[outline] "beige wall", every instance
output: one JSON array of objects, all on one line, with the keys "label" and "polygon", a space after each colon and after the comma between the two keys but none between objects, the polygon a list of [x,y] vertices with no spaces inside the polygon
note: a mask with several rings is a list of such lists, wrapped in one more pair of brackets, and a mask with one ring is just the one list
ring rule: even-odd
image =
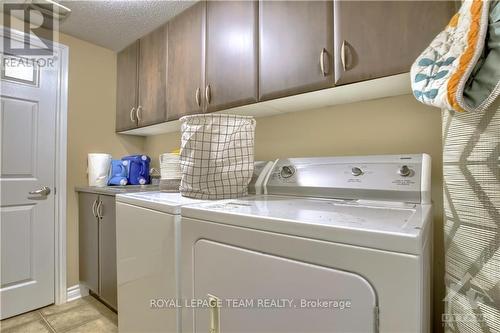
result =
[{"label": "beige wall", "polygon": [[112,51],[67,35],[60,35],[60,42],[69,46],[69,85],[68,108],[67,193],[67,283],[68,287],[78,283],[78,216],[77,195],[74,190],[75,186],[87,184],[86,172],[87,154],[91,152],[105,152],[117,157],[132,153],[142,152],[144,148],[144,138],[115,135],[116,83],[116,54]]},{"label": "beige wall", "polygon": [[[271,160],[281,157],[347,155],[415,153],[426,152],[432,156],[432,195],[435,206],[434,235],[435,244],[434,265],[434,281],[435,289],[434,298],[435,314],[440,318],[444,286],[443,281],[442,185],[441,115],[439,110],[419,104],[411,95],[402,96],[343,105],[317,110],[294,113],[257,119],[255,153],[258,160]],[[146,150],[156,164],[158,155],[179,147],[180,133],[172,133],[146,138]],[[436,331],[441,330],[439,322],[435,320]]]}]

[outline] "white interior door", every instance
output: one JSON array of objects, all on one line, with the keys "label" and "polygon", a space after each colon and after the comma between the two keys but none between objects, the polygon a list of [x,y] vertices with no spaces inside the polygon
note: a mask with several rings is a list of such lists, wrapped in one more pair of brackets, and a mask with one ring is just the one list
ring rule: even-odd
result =
[{"label": "white interior door", "polygon": [[0,315],[2,319],[38,308],[54,302],[54,254],[55,202],[54,198],[56,129],[56,106],[58,75],[58,67],[56,62],[53,67],[32,67],[22,66],[19,62],[20,58],[2,54],[1,105],[1,174],[0,178],[1,196],[1,285],[0,293],[1,303]]},{"label": "white interior door", "polygon": [[367,280],[359,275],[327,267],[320,266],[202,239],[194,244],[194,299],[206,299],[214,296],[220,300],[218,309],[204,307],[196,308],[194,312],[194,332],[270,333],[283,332],[319,333],[329,332],[344,333],[348,332],[367,333],[376,331],[376,318],[374,310],[377,304],[375,291]]}]

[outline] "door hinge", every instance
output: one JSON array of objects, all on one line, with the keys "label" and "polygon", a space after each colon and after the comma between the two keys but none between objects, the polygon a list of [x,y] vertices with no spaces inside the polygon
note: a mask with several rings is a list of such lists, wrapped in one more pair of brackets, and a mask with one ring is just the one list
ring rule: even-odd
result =
[{"label": "door hinge", "polygon": [[380,307],[376,306],[374,308],[374,332],[378,333],[379,331],[379,308]]},{"label": "door hinge", "polygon": [[54,190],[54,195],[58,194],[57,193],[57,189],[55,186],[53,190]]}]

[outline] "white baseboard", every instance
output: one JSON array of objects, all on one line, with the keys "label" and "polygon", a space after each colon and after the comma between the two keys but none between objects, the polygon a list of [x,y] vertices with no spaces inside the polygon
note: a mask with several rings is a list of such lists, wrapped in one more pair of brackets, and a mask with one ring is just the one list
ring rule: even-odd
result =
[{"label": "white baseboard", "polygon": [[76,285],[69,287],[67,290],[67,294],[66,301],[69,302],[87,296],[89,293],[88,289],[85,286],[81,285]]}]

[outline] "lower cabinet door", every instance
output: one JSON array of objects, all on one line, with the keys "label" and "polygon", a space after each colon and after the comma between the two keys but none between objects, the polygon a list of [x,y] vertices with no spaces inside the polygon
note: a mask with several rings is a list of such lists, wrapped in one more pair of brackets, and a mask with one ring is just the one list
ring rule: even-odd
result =
[{"label": "lower cabinet door", "polygon": [[194,245],[194,298],[205,300],[208,306],[197,307],[194,313],[195,332],[340,332],[374,332],[376,325],[375,308],[377,304],[375,291],[366,279],[359,275],[327,267],[320,266],[202,239]]},{"label": "lower cabinet door", "polygon": [[100,203],[98,206],[97,213],[99,217],[99,283],[100,287],[99,294],[100,298],[117,310],[117,280],[116,257],[116,226],[115,199],[113,196],[101,195],[99,197]]},{"label": "lower cabinet door", "polygon": [[96,212],[98,201],[98,195],[96,194],[79,192],[79,276],[80,282],[95,293],[99,293],[99,274],[98,269],[99,253],[98,236],[99,238],[98,222]]}]

